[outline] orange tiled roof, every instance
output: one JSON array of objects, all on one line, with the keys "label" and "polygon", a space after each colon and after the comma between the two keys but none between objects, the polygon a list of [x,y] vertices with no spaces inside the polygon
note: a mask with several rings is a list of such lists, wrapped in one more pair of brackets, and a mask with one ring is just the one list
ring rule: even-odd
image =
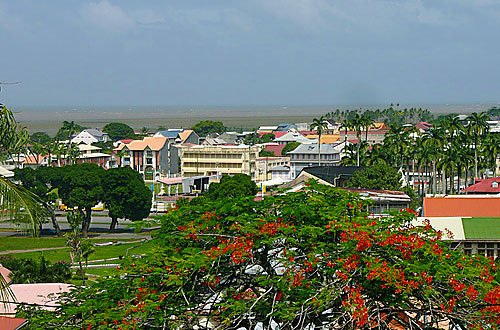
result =
[{"label": "orange tiled roof", "polygon": [[182,142],[183,142],[189,137],[192,132],[194,132],[193,130],[189,129],[185,129],[183,132],[179,133],[179,137],[181,138]]},{"label": "orange tiled roof", "polygon": [[162,149],[165,144],[168,140],[168,138],[164,137],[145,137],[144,140],[134,140],[131,142],[127,144],[121,144],[117,149],[117,150],[121,150],[126,147],[130,150],[139,151],[145,150],[148,146],[151,150],[156,151],[158,151]]},{"label": "orange tiled roof", "polygon": [[41,164],[41,162],[47,157],[42,155],[37,155],[35,156],[31,155],[27,157],[26,157],[24,161],[23,160],[23,164]]},{"label": "orange tiled roof", "polygon": [[459,196],[432,197],[424,198],[424,216],[427,217],[498,217],[500,214],[500,197],[496,197],[495,195],[484,196],[472,195],[457,195]]},{"label": "orange tiled roof", "polygon": [[[340,135],[338,134],[324,134],[321,136],[321,140],[320,143],[323,144],[331,144],[336,142],[340,139]],[[312,134],[305,136],[310,139],[318,139],[318,135],[316,134]]]}]

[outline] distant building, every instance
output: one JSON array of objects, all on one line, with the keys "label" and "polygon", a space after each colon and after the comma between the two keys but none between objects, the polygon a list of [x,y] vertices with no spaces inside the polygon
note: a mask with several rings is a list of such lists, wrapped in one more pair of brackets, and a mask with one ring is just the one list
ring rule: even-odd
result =
[{"label": "distant building", "polygon": [[87,163],[91,163],[96,164],[106,169],[114,167],[112,164],[110,164],[112,157],[110,154],[102,153],[101,148],[96,146],[84,144],[78,145],[81,154],[77,157],[76,164]]},{"label": "distant building", "polygon": [[179,167],[179,161],[178,150],[175,144],[175,139],[171,139],[166,137],[145,137],[144,140],[135,140],[127,144],[122,144],[116,149],[118,158],[118,166],[128,166],[134,169],[144,175],[145,180],[151,181],[161,176],[169,177],[174,174],[178,173]]},{"label": "distant building", "polygon": [[276,125],[272,126],[260,126],[257,132],[258,133],[262,133],[266,134],[268,133],[272,133],[277,130],[278,126]]},{"label": "distant building", "polygon": [[84,143],[88,145],[92,144],[93,143],[101,142],[105,143],[110,141],[110,139],[108,133],[105,133],[97,129],[84,129],[70,140],[72,144],[77,144]]},{"label": "distant building", "polygon": [[283,185],[280,188],[286,189],[299,190],[303,188],[309,179],[313,179],[322,184],[338,187],[347,187],[347,183],[350,178],[355,172],[367,168],[363,166],[315,166],[305,168],[290,182]]},{"label": "distant building", "polygon": [[309,144],[318,142],[317,141],[317,139],[309,139],[307,138],[303,135],[297,132],[288,132],[282,136],[274,139],[273,142],[285,145],[292,142],[296,142],[304,144]]},{"label": "distant building", "polygon": [[179,146],[181,162],[181,171],[183,177],[188,177],[204,175],[204,176],[228,174],[246,174],[251,176],[253,180],[256,180],[256,169],[258,154],[261,147],[242,145],[235,146],[225,145],[218,146],[196,145],[185,144]]},{"label": "distant building", "polygon": [[285,166],[277,166],[270,169],[269,171],[271,175],[271,180],[280,180],[284,183],[294,180],[295,172],[291,166],[283,165]]},{"label": "distant building", "polygon": [[339,164],[340,160],[340,155],[341,151],[336,148],[337,144],[320,144],[321,157],[321,161],[319,163],[318,154],[318,144],[301,144],[294,150],[287,153],[291,160],[291,165],[295,168],[296,174],[299,174],[304,168],[309,167],[321,165],[322,166],[335,166]]},{"label": "distant building", "polygon": [[188,129],[184,129],[180,128],[182,129],[171,129],[159,131],[152,137],[166,137],[170,139],[175,139],[175,142],[180,144],[185,143],[199,144],[200,140],[199,136],[197,134],[194,130]]},{"label": "distant building", "polygon": [[[387,129],[373,130],[368,130],[368,136],[366,136],[366,130],[361,131],[360,137],[362,142],[366,140],[368,144],[372,144],[383,143],[384,137],[390,131]],[[356,131],[347,131],[347,141],[353,143],[357,143],[358,136]],[[346,141],[346,132],[340,129],[340,141]]]},{"label": "distant building", "polygon": [[496,178],[482,179],[478,180],[479,182],[464,189],[462,191],[467,193],[468,194],[500,194],[500,177],[494,177]]},{"label": "distant building", "polygon": [[267,151],[271,152],[276,156],[281,156],[282,151],[285,147],[287,145],[283,144],[271,143],[266,143],[264,146],[264,147],[263,151]]}]

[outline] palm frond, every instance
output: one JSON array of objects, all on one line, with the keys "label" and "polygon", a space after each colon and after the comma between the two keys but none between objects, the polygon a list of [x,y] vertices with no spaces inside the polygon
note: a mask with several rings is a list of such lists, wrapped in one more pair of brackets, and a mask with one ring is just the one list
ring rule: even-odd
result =
[{"label": "palm frond", "polygon": [[15,184],[6,178],[0,177],[0,220],[4,220],[7,219],[14,223],[21,225],[26,230],[30,232],[35,236],[38,236],[39,232],[40,224],[44,222],[50,215],[49,211],[41,204],[38,197],[23,187]]}]

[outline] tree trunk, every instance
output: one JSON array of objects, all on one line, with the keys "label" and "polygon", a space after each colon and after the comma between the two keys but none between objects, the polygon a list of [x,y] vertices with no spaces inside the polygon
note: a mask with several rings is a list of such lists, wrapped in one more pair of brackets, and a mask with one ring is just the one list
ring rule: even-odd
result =
[{"label": "tree trunk", "polygon": [[434,159],[432,163],[433,167],[433,183],[432,194],[435,195],[436,193],[437,186],[436,163]]},{"label": "tree trunk", "polygon": [[91,215],[92,209],[93,208],[89,207],[85,209],[85,211],[84,218],[82,222],[82,237],[87,238],[91,220]]},{"label": "tree trunk", "polygon": [[110,219],[112,219],[109,231],[111,233],[113,233],[115,230],[118,219],[117,217],[113,217]]},{"label": "tree trunk", "polygon": [[56,219],[55,210],[47,204],[45,204],[49,209],[51,213],[51,219],[53,227],[56,232],[56,234],[58,237],[62,236],[61,230],[58,224]]}]

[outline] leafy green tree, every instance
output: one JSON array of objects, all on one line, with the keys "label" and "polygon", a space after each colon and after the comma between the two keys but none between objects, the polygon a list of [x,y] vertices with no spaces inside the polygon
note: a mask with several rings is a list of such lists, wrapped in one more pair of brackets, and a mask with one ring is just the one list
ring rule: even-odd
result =
[{"label": "leafy green tree", "polygon": [[30,140],[37,143],[44,145],[45,145],[52,142],[54,140],[45,132],[35,132],[30,136]]},{"label": "leafy green tree", "polygon": [[191,128],[200,136],[207,136],[210,134],[214,133],[221,134],[225,132],[226,131],[226,127],[224,125],[221,121],[217,121],[205,120],[206,121],[201,121],[196,124]]},{"label": "leafy green tree", "polygon": [[112,168],[106,172],[102,180],[103,190],[103,200],[109,211],[109,215],[112,220],[110,227],[110,232],[114,231],[119,218],[123,218],[135,221],[140,221],[149,215],[152,202],[152,192],[145,184],[142,175],[135,171],[129,167]]},{"label": "leafy green tree", "polygon": [[267,143],[271,142],[276,138],[274,134],[272,133],[267,133],[269,134],[265,134],[260,137],[260,143]]},{"label": "leafy green tree", "polygon": [[103,132],[108,133],[109,136],[112,141],[116,141],[124,139],[132,139],[135,137],[135,133],[133,128],[125,124],[121,123],[109,123],[104,126],[102,130]]},{"label": "leafy green tree", "polygon": [[300,144],[299,142],[289,142],[291,143],[287,143],[286,145],[282,150],[281,155],[283,156],[287,156],[287,153],[296,149]]},{"label": "leafy green tree", "polygon": [[361,170],[356,171],[348,181],[348,187],[355,188],[387,190],[401,190],[401,175],[398,170],[384,163],[379,163]]},{"label": "leafy green tree", "polygon": [[63,121],[61,127],[58,131],[55,138],[58,141],[70,140],[72,135],[82,131],[83,130],[87,128],[78,124],[73,121]]},{"label": "leafy green tree", "polygon": [[234,198],[239,197],[255,196],[258,190],[256,185],[251,179],[249,175],[243,174],[236,174],[232,176],[227,175],[223,175],[219,183],[214,183],[210,184],[208,194],[208,198],[213,199]]},{"label": "leafy green tree", "polygon": [[255,132],[254,132],[245,136],[245,138],[243,142],[246,145],[254,145],[260,143],[260,139],[259,135]]},{"label": "leafy green tree", "polygon": [[259,156],[262,157],[275,157],[275,156],[274,152],[267,150],[262,150],[259,152]]},{"label": "leafy green tree", "polygon": [[63,283],[71,279],[72,275],[70,264],[64,261],[58,262],[52,264],[41,254],[38,260],[29,258],[15,258],[3,256],[0,260],[0,263],[5,267],[11,271],[10,277],[11,281],[10,284],[22,284],[45,283]]},{"label": "leafy green tree", "polygon": [[103,193],[102,180],[105,175],[105,170],[96,164],[86,163],[74,165],[68,166],[63,176],[61,186],[59,186],[59,194],[62,200],[63,204],[71,208],[77,207],[79,211],[83,213],[82,226],[82,236],[87,237],[91,219],[92,208],[103,200]]},{"label": "leafy green tree", "polygon": [[40,167],[36,169],[29,168],[15,169],[15,179],[21,182],[24,188],[25,188],[40,198],[39,200],[50,213],[52,224],[57,235],[60,236],[61,232],[59,225],[56,220],[55,209],[54,203],[55,203],[58,196],[57,192],[57,188],[53,188],[52,181],[56,179],[53,177],[58,170],[56,168],[48,167]]},{"label": "leafy green tree", "polygon": [[408,209],[390,216],[373,218],[367,215],[365,202],[358,195],[312,182],[303,191],[267,197],[261,201],[245,198],[222,199],[196,198],[163,217],[154,252],[142,258],[126,259],[115,275],[84,287],[76,287],[54,311],[34,310],[27,306],[17,316],[29,318],[28,329],[62,328],[93,329],[315,329],[429,329],[446,320],[454,329],[498,329],[500,290],[494,263],[485,257],[465,255],[441,239],[443,234],[426,225],[414,226],[415,213]]}]

